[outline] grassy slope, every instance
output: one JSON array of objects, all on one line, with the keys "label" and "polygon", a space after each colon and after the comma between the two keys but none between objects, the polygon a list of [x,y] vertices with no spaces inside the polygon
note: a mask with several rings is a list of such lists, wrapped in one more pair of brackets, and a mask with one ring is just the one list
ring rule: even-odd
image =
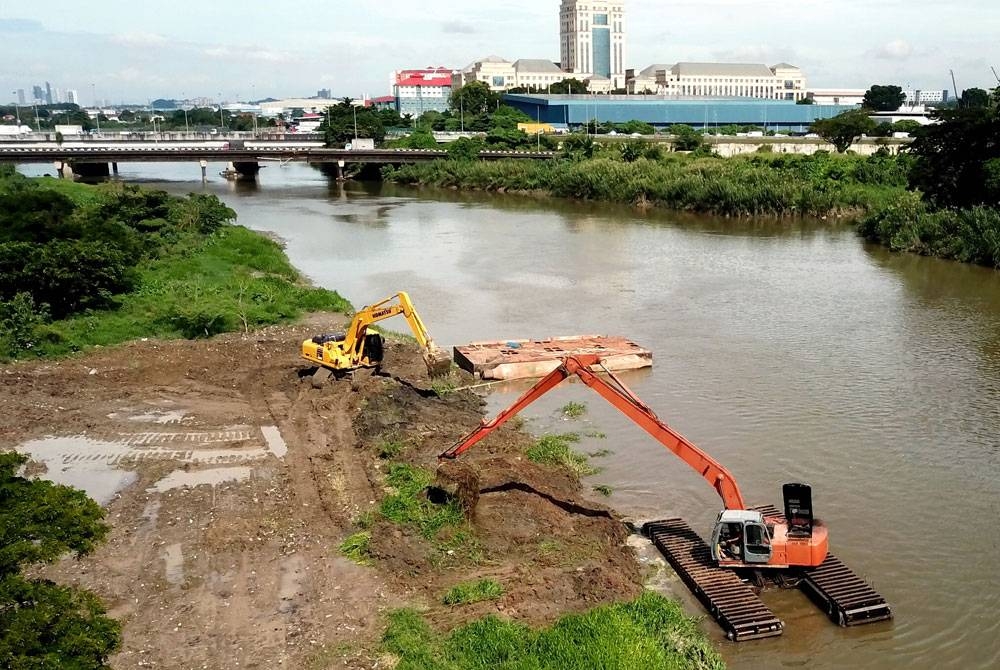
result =
[{"label": "grassy slope", "polygon": [[[237,330],[251,330],[257,327],[288,321],[310,311],[348,311],[352,306],[335,292],[310,287],[304,284],[278,244],[241,226],[225,226],[216,233],[172,248],[159,258],[144,263],[138,269],[141,279],[135,291],[116,297],[119,309],[86,312],[41,327],[42,336],[32,351],[36,356],[57,356],[99,345],[110,345],[143,337],[173,338],[202,336]],[[100,188],[44,177],[40,181],[42,188],[58,190],[80,204],[102,197]]]},{"label": "grassy slope", "polygon": [[396,670],[575,670],[587,668],[601,668],[606,670],[663,669],[713,670],[723,668],[724,663],[693,619],[686,617],[678,604],[648,592],[633,602],[599,607],[585,614],[565,616],[550,628],[536,631],[523,625],[492,616],[459,628],[445,636],[436,635],[421,616],[413,610],[398,610],[390,615],[390,624],[383,637],[383,650],[400,658]]}]

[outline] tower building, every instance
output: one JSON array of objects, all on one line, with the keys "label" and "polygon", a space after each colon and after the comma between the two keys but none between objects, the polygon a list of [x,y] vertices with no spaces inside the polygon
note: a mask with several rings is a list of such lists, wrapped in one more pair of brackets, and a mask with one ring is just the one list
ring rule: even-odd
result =
[{"label": "tower building", "polygon": [[582,78],[604,78],[610,80],[611,88],[623,88],[625,84],[625,56],[624,1],[613,2],[594,0],[562,0],[560,11],[560,42],[561,64],[564,71],[578,75]]}]

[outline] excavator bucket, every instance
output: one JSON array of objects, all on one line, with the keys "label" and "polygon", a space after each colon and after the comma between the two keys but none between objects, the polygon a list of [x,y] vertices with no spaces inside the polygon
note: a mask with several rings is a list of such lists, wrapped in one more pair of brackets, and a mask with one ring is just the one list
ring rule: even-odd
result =
[{"label": "excavator bucket", "polygon": [[447,375],[450,371],[452,362],[451,357],[448,352],[436,346],[431,346],[424,350],[423,357],[430,376],[434,377]]}]

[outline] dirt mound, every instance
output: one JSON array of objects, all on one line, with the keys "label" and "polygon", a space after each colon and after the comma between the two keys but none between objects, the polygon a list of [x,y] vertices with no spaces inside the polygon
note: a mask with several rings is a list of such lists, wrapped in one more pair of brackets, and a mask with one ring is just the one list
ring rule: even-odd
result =
[{"label": "dirt mound", "polygon": [[[567,472],[534,465],[521,456],[531,437],[507,427],[462,457],[469,520],[434,535],[375,515],[383,499],[394,492],[386,476],[396,462],[434,475],[437,454],[480,422],[483,402],[468,390],[436,396],[415,345],[391,341],[381,373],[335,382],[317,390],[300,376],[299,342],[308,336],[335,328],[335,317],[320,314],[301,324],[199,341],[137,342],[64,361],[19,363],[0,369],[0,447],[30,450],[36,470],[96,489],[110,485],[107,506],[112,537],[93,556],[47,569],[47,576],[93,588],[124,623],[124,646],[113,662],[115,668],[272,667],[371,667],[386,610],[409,603],[429,607],[433,623],[444,629],[493,611],[536,624],[604,602],[633,597],[641,590],[638,567],[623,542],[625,530],[610,510],[583,498],[578,482]],[[443,606],[442,595],[456,583],[489,577],[506,587],[500,600],[463,606]],[[373,566],[358,566],[341,556],[336,547],[359,528],[360,519],[367,519]],[[461,386],[465,380],[458,376],[435,385]],[[421,499],[433,515],[439,510],[432,501]]]}]

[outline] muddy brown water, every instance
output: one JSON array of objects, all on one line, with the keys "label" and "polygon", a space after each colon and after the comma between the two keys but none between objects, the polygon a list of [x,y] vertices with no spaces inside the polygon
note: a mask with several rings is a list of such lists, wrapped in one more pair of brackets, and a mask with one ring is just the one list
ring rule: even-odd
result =
[{"label": "muddy brown water", "polygon": [[[890,252],[859,240],[849,226],[824,222],[744,222],[512,196],[332,183],[306,165],[268,166],[257,185],[232,184],[214,176],[202,187],[196,165],[121,165],[123,177],[180,193],[204,190],[219,195],[238,212],[242,224],[283,237],[292,262],[318,284],[338,290],[358,306],[401,289],[409,292],[436,339],[444,345],[487,339],[590,333],[626,334],[654,351],[654,368],[625,376],[628,384],[665,419],[728,466],[751,503],[778,503],[782,482],[803,481],[814,485],[814,507],[830,526],[832,550],[872,583],[894,605],[895,622],[852,629],[837,629],[797,591],[767,593],[764,600],[787,624],[779,639],[719,646],[733,667],[802,667],[983,668],[1000,666],[1000,531],[1000,289],[1000,272]],[[532,430],[587,433],[580,446],[583,451],[613,451],[593,461],[604,469],[587,483],[612,486],[611,505],[637,520],[678,515],[707,533],[720,502],[705,483],[585,387],[575,384],[558,390],[526,412]],[[499,387],[490,397],[491,411],[508,404],[523,387]],[[582,419],[564,420],[558,409],[571,400],[587,403]]]}]

